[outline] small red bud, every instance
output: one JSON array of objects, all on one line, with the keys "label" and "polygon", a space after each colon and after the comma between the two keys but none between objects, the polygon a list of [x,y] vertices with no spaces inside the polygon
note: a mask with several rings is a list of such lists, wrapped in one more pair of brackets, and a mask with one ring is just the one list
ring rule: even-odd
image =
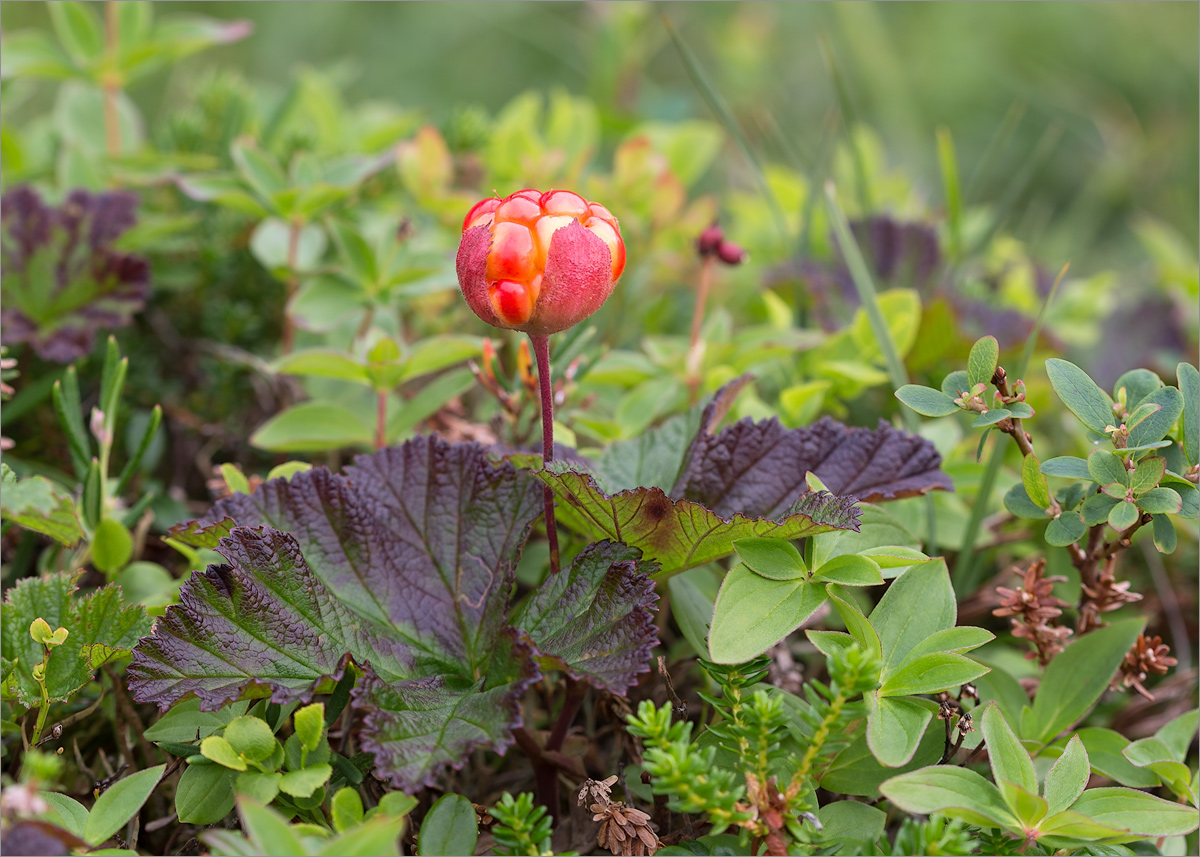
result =
[{"label": "small red bud", "polygon": [[717,257],[724,263],[728,265],[737,265],[743,262],[747,256],[746,252],[738,245],[732,242],[723,239],[719,244],[716,251]]},{"label": "small red bud", "polygon": [[696,243],[697,251],[701,257],[707,257],[716,254],[724,238],[723,232],[718,225],[714,222],[711,226],[702,231]]}]

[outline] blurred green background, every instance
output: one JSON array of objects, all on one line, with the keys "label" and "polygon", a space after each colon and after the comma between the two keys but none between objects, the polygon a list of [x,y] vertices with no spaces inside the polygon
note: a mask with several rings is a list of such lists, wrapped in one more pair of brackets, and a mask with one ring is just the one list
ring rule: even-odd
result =
[{"label": "blurred green background", "polygon": [[[1127,270],[1145,260],[1130,220],[1143,212],[1172,226],[1195,250],[1198,222],[1198,100],[1200,5],[1174,2],[1058,3],[556,3],[324,2],[302,3],[184,2],[169,4],[171,14],[192,12],[254,22],[251,38],[195,56],[133,88],[131,94],[151,122],[183,97],[196,73],[216,65],[237,68],[261,87],[263,98],[279,98],[300,64],[334,72],[348,102],[383,98],[440,122],[463,104],[476,104],[493,113],[519,92],[559,85],[597,101],[606,131],[617,133],[641,119],[714,118],[661,19],[670,18],[762,158],[803,167],[814,159],[826,118],[842,98],[857,119],[879,131],[891,160],[912,174],[935,206],[941,193],[934,148],[934,129],[943,125],[953,134],[964,178],[969,178],[1010,110],[1020,118],[1007,152],[1030,154],[1046,134],[1061,133],[1034,180],[1014,232],[1035,256],[1054,267],[1069,259],[1078,274],[1109,267]],[[42,3],[5,2],[0,12],[4,29],[49,26]],[[710,190],[745,181],[745,160],[732,144],[705,181]],[[1003,169],[986,171],[970,191],[978,198],[998,198],[1020,163],[1013,154]],[[45,98],[32,98],[11,119],[46,112],[54,88],[45,83]]]}]

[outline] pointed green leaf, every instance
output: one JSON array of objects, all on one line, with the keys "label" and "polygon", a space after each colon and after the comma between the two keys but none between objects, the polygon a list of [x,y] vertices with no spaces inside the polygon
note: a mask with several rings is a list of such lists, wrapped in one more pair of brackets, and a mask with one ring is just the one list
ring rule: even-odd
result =
[{"label": "pointed green leaf", "polygon": [[965,656],[950,652],[931,652],[904,661],[895,671],[885,675],[880,691],[881,695],[889,697],[936,693],[958,687],[988,673],[988,668]]},{"label": "pointed green leaf", "polygon": [[1084,744],[1092,771],[1127,786],[1138,788],[1151,788],[1159,785],[1159,780],[1152,772],[1134,765],[1125,758],[1123,751],[1131,742],[1119,733],[1109,729],[1097,727],[1086,727],[1077,730],[1076,734]]},{"label": "pointed green leaf", "polygon": [[84,535],[75,503],[68,494],[58,489],[46,477],[32,476],[20,480],[6,464],[0,462],[0,517],[26,529],[48,536],[68,547],[75,545]]},{"label": "pointed green leaf", "polygon": [[745,662],[761,654],[796,629],[818,609],[825,600],[824,588],[801,580],[778,581],[765,578],[739,563],[728,572],[717,597],[709,638],[709,656],[715,663],[734,664]]},{"label": "pointed green leaf", "polygon": [[1006,803],[1020,822],[1020,826],[1025,829],[1035,829],[1046,816],[1048,808],[1047,803],[1043,798],[1024,789],[1006,780],[998,780],[998,787]]},{"label": "pointed green leaf", "polygon": [[926,815],[939,812],[952,818],[959,818],[970,824],[986,828],[1012,828],[1017,826],[1017,821],[1005,804],[997,788],[977,773],[966,768],[939,765],[925,768],[891,778],[880,785],[879,790],[890,801],[904,811]]},{"label": "pointed green leaf", "polygon": [[276,195],[287,189],[288,185],[287,179],[281,167],[272,155],[260,148],[252,141],[240,140],[233,143],[230,152],[233,161],[242,177],[250,186],[264,203],[271,205]]},{"label": "pointed green leaf", "polygon": [[883,583],[880,567],[874,560],[863,555],[855,554],[847,554],[829,560],[813,572],[812,578],[813,582],[822,581],[848,586],[871,586]]},{"label": "pointed green leaf", "polygon": [[955,626],[956,600],[944,559],[937,558],[924,563],[918,563],[893,581],[869,617],[881,641],[884,673],[904,660],[908,654],[919,642],[935,632]]},{"label": "pointed green leaf", "polygon": [[990,335],[977,340],[971,348],[968,358],[968,382],[973,387],[978,384],[990,384],[998,363],[999,347],[997,339]]},{"label": "pointed green leaf", "polygon": [[1068,361],[1056,358],[1046,359],[1046,371],[1052,386],[1058,396],[1072,413],[1087,427],[1098,434],[1103,434],[1105,427],[1114,423],[1113,401],[1083,370]]},{"label": "pointed green leaf", "polygon": [[120,780],[102,793],[91,810],[84,831],[84,840],[93,846],[98,846],[123,827],[143,806],[163,775],[166,765],[160,765],[130,775]]},{"label": "pointed green leaf", "polygon": [[902,403],[923,416],[932,417],[942,417],[956,412],[960,410],[953,398],[938,390],[922,386],[909,384],[901,387],[894,394]]},{"label": "pointed green leaf", "polygon": [[281,857],[305,854],[307,850],[299,836],[280,813],[246,796],[241,796],[236,800],[243,830],[252,843],[253,853],[267,857]]},{"label": "pointed green leaf", "polygon": [[1148,456],[1138,461],[1130,483],[1135,495],[1139,495],[1157,486],[1164,475],[1166,470],[1166,460],[1160,456]]},{"label": "pointed green leaf", "polygon": [[1071,810],[1104,825],[1147,837],[1180,836],[1196,830],[1200,820],[1195,809],[1158,798],[1144,792],[1126,788],[1098,788],[1085,791],[1072,806]]},{"label": "pointed green leaf", "polygon": [[1046,774],[1043,793],[1048,805],[1048,813],[1052,815],[1068,809],[1083,792],[1087,784],[1090,772],[1089,760],[1083,741],[1076,735],[1071,738],[1062,754]]},{"label": "pointed green leaf", "polygon": [[845,598],[843,594],[836,585],[831,585],[826,588],[828,596],[845,624],[850,635],[858,642],[878,657],[882,657],[882,646],[878,634],[867,618],[854,603]]},{"label": "pointed green leaf", "polygon": [[1200,710],[1194,709],[1177,717],[1159,729],[1155,736],[1166,745],[1170,754],[1167,758],[1177,761],[1185,761],[1188,749],[1200,726]]},{"label": "pointed green leaf", "polygon": [[806,629],[805,634],[810,641],[817,649],[828,657],[843,653],[855,645],[857,641],[848,633],[837,631],[817,631]]},{"label": "pointed green leaf", "polygon": [[869,716],[867,728],[867,741],[872,753],[879,762],[888,767],[899,767],[909,762],[916,751],[929,723],[938,709],[937,704],[929,700],[914,698],[878,698]]},{"label": "pointed green leaf", "polygon": [[1037,734],[1023,734],[1026,739],[1049,741],[1084,716],[1104,691],[1144,625],[1145,619],[1141,617],[1116,621],[1108,626],[1091,632],[1084,638],[1071,643],[1047,666],[1032,708]]},{"label": "pointed green leaf", "polygon": [[733,540],[732,545],[742,562],[755,573],[767,578],[777,580],[789,580],[807,577],[808,570],[799,551],[788,540],[754,537]]},{"label": "pointed green leaf", "polygon": [[1018,740],[996,705],[991,703],[985,709],[982,720],[982,732],[988,748],[988,754],[994,778],[997,782],[1003,780],[1014,784],[1031,794],[1037,794],[1038,790],[1037,776],[1030,756]]},{"label": "pointed green leaf", "polygon": [[176,789],[175,802],[176,815],[181,823],[203,825],[212,824],[225,818],[234,807],[235,799],[234,778],[238,774],[220,764],[189,764],[181,776]]},{"label": "pointed green leaf", "polygon": [[994,635],[985,629],[971,626],[949,628],[933,633],[915,645],[908,655],[906,661],[925,654],[936,652],[955,652],[960,654],[979,647],[995,639]]}]

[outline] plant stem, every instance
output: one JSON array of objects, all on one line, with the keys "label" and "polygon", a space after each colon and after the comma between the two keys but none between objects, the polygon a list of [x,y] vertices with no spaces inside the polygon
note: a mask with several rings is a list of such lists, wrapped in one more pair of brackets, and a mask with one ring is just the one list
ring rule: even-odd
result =
[{"label": "plant stem", "polygon": [[[553,457],[554,452],[553,429],[553,394],[551,378],[548,334],[531,334],[530,338],[534,351],[537,368],[540,392],[543,448],[543,468],[547,468]],[[560,569],[560,558],[555,516],[553,490],[547,485],[543,485],[546,535],[549,546],[551,574],[557,574]]]},{"label": "plant stem", "polygon": [[113,0],[108,0],[105,5],[105,45],[110,66],[103,79],[103,109],[105,132],[106,152],[109,158],[119,156],[121,148],[121,138],[117,98],[121,90],[120,79],[116,71],[119,33],[118,4]]},{"label": "plant stem", "polygon": [[386,411],[388,391],[384,390],[379,390],[375,392],[377,397],[376,418],[375,443],[376,450],[382,449],[386,444]]},{"label": "plant stem", "polygon": [[281,349],[283,354],[289,354],[294,347],[295,329],[290,314],[290,304],[299,284],[299,277],[296,268],[298,257],[299,242],[303,226],[302,222],[294,219],[290,222],[288,238],[287,257],[288,278],[281,339]]},{"label": "plant stem", "polygon": [[830,708],[815,731],[807,749],[793,778],[793,782],[803,783],[807,781],[811,773],[813,765],[831,730],[836,724],[843,708],[848,700],[842,689],[838,687],[838,692],[830,704]]},{"label": "plant stem", "polygon": [[695,404],[701,379],[699,372],[705,346],[700,337],[708,293],[710,288],[715,258],[711,255],[704,258],[700,274],[690,333],[689,349],[687,354],[686,369],[690,403]]}]

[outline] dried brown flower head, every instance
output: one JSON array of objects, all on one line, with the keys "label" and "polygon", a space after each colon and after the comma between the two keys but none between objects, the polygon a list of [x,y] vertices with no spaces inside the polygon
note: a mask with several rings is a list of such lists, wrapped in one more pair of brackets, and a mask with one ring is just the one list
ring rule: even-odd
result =
[{"label": "dried brown flower head", "polygon": [[1141,600],[1143,596],[1139,593],[1129,591],[1132,584],[1128,581],[1116,582],[1111,570],[1106,568],[1098,577],[1094,585],[1084,584],[1082,588],[1085,597],[1077,625],[1080,634],[1104,625],[1099,619],[1100,614],[1118,609],[1125,604]]},{"label": "dried brown flower head", "polygon": [[1036,658],[1043,667],[1063,648],[1063,642],[1073,631],[1058,625],[1057,620],[1067,604],[1053,595],[1053,587],[1056,582],[1064,582],[1066,578],[1058,576],[1044,577],[1045,559],[1037,559],[1024,570],[1014,567],[1013,572],[1022,576],[1022,585],[1015,588],[997,587],[996,592],[1002,598],[1001,606],[992,611],[997,617],[1011,617],[1014,637],[1028,639],[1036,649],[1026,654],[1027,660]]},{"label": "dried brown flower head", "polygon": [[599,803],[592,805],[593,820],[601,822],[597,837],[598,845],[621,857],[647,857],[654,854],[661,846],[648,814],[617,801],[606,805]]},{"label": "dried brown flower head", "polygon": [[611,788],[617,781],[618,777],[614,775],[599,781],[590,778],[586,779],[578,795],[578,805],[590,807],[594,804],[606,805],[611,803]]},{"label": "dried brown flower head", "polygon": [[1132,687],[1148,700],[1154,701],[1154,696],[1144,687],[1143,683],[1149,675],[1165,675],[1169,669],[1177,664],[1177,659],[1169,655],[1170,647],[1164,643],[1159,635],[1148,639],[1144,634],[1140,634],[1123,661],[1120,670],[1112,685],[1114,689],[1119,685],[1126,687]]}]

